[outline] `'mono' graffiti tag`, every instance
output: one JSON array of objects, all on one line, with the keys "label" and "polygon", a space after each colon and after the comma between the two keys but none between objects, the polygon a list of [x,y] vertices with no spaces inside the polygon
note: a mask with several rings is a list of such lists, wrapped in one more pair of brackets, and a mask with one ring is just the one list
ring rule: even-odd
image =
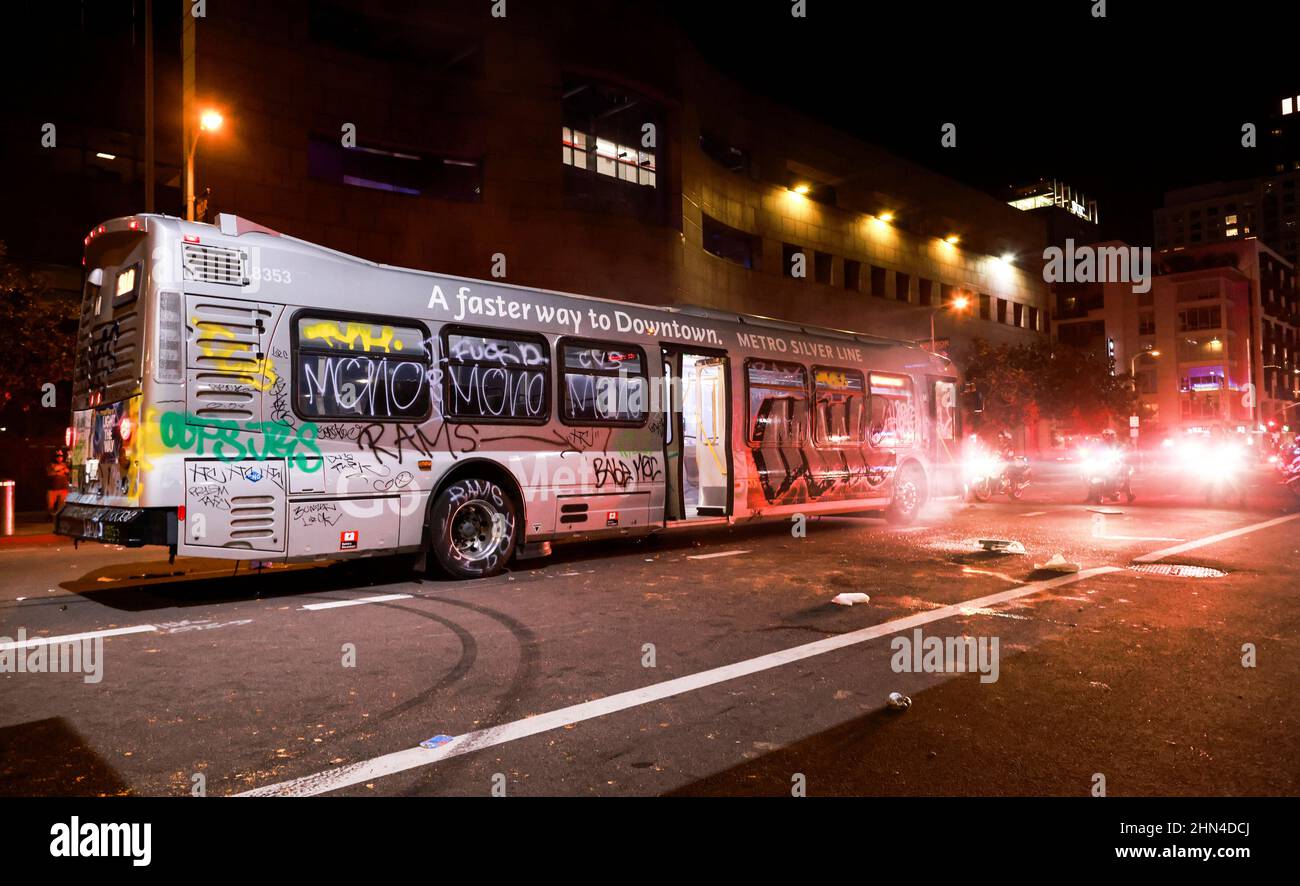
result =
[{"label": "'mono' graffiti tag", "polygon": [[[160,418],[160,434],[163,447],[192,452],[196,455],[209,455],[223,461],[260,460],[285,458],[293,462],[299,470],[309,473],[322,469],[321,451],[316,443],[317,429],[314,423],[305,423],[297,428],[275,422],[238,422],[233,420],[203,419],[181,412],[166,412]],[[261,433],[260,449],[256,438],[241,439],[241,433]]]}]

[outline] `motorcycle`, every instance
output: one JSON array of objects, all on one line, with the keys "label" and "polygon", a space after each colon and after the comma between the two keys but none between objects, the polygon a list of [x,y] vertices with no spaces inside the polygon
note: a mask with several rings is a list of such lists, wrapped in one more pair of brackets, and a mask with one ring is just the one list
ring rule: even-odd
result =
[{"label": "motorcycle", "polygon": [[1019,500],[1028,486],[1030,469],[1027,458],[1022,456],[1006,458],[982,451],[974,451],[966,462],[966,482],[971,496],[978,501],[985,502],[995,495],[1006,494],[1011,501]]},{"label": "motorcycle", "polygon": [[1282,450],[1275,458],[1279,474],[1279,482],[1289,490],[1296,498],[1300,500],[1300,446]]},{"label": "motorcycle", "polygon": [[1189,439],[1183,443],[1180,454],[1183,470],[1190,477],[1197,477],[1202,486],[1206,505],[1213,505],[1216,499],[1224,500],[1235,499],[1239,508],[1246,505],[1246,489],[1250,463],[1246,447],[1232,439],[1224,441]]},{"label": "motorcycle", "polygon": [[1099,504],[1112,499],[1118,502],[1122,494],[1128,503],[1132,503],[1136,497],[1131,485],[1133,470],[1120,448],[1108,447],[1096,452],[1086,454],[1083,463],[1082,476],[1087,485],[1087,503]]}]

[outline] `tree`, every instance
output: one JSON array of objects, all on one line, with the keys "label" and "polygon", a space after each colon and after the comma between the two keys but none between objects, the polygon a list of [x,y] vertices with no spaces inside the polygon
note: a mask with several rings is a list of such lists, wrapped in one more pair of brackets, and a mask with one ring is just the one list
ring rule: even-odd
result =
[{"label": "tree", "polygon": [[1107,363],[1097,355],[1067,345],[1041,340],[1022,345],[995,344],[977,338],[959,360],[965,378],[981,396],[983,407],[980,424],[994,430],[1010,430],[1042,418],[1058,421],[1083,431],[1098,431],[1113,420],[1132,414],[1136,401],[1131,379],[1126,375],[1112,376]]},{"label": "tree", "polygon": [[[78,307],[70,300],[56,296],[39,276],[24,266],[9,260],[5,244],[0,240],[0,356],[0,410],[11,415],[15,412],[28,415],[41,408],[46,383],[66,391],[72,375]],[[59,402],[60,422],[65,421],[70,404]]]}]

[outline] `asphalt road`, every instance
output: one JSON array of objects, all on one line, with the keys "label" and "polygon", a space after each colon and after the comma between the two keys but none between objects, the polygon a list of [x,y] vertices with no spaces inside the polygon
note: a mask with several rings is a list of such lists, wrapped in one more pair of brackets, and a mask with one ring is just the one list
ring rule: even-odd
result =
[{"label": "asphalt road", "polygon": [[[900,529],[870,515],[811,520],[802,539],[786,524],[749,526],[651,541],[572,546],[495,578],[469,583],[419,580],[402,561],[244,572],[221,560],[167,562],[165,552],[21,541],[0,547],[0,635],[42,638],[131,629],[105,638],[100,682],[72,673],[0,673],[0,794],[189,795],[199,779],[210,796],[247,792],[428,795],[788,794],[801,785],[808,795],[1087,795],[1103,776],[1109,795],[1300,795],[1300,609],[1294,572],[1300,537],[1300,510],[1260,475],[1244,509],[1207,507],[1185,484],[1144,477],[1135,504],[1089,509],[1066,468],[1015,503],[933,503],[917,526]],[[985,673],[905,672],[892,643],[929,638],[972,637],[987,652]],[[1190,544],[1158,562],[1214,567],[1221,577],[1188,578],[1136,571],[1135,559]],[[1026,553],[985,553],[973,540],[990,537],[1019,540]],[[1072,574],[1034,570],[1057,553],[1083,570]],[[854,591],[871,596],[867,604],[839,606],[831,598]],[[886,705],[893,690],[912,698],[905,712]],[[1242,666],[1245,644],[1254,644],[1255,667]]]}]

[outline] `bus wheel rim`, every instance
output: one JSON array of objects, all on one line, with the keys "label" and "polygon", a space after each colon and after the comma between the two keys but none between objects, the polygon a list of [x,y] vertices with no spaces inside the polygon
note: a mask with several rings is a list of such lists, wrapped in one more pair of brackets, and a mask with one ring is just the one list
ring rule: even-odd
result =
[{"label": "bus wheel rim", "polygon": [[901,510],[905,513],[911,513],[916,507],[918,492],[914,481],[907,479],[902,482],[898,490],[898,497]]},{"label": "bus wheel rim", "polygon": [[462,503],[453,514],[450,522],[452,546],[458,555],[467,560],[479,560],[491,556],[501,545],[504,535],[496,521],[497,510],[485,502],[476,500]]}]

